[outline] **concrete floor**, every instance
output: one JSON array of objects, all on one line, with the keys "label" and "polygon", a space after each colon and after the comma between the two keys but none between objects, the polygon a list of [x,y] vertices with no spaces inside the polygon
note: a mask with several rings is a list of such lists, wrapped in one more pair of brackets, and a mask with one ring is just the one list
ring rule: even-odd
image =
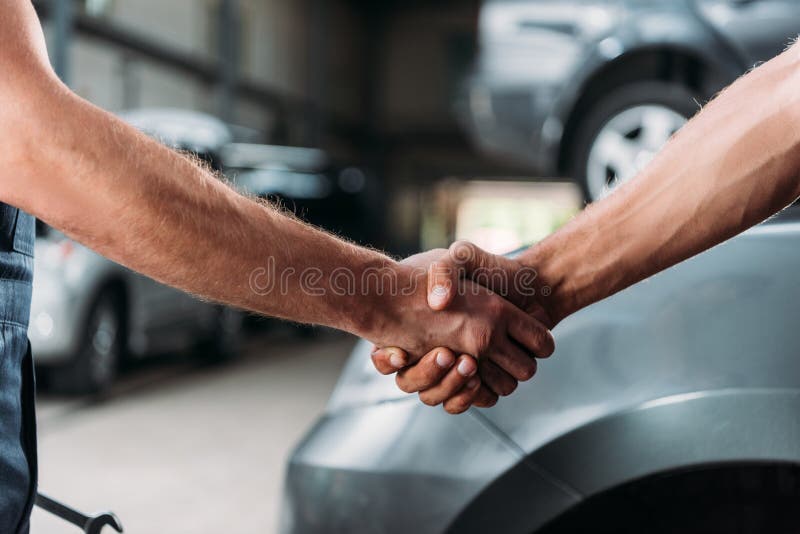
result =
[{"label": "concrete floor", "polygon": [[[285,461],[293,446],[321,412],[353,343],[353,338],[327,334],[316,340],[306,341],[262,335],[249,341],[245,358],[223,367],[202,367],[183,357],[151,363],[129,372],[107,401],[98,403],[39,394],[40,489],[86,512],[111,508],[122,520],[126,533],[217,534],[226,532],[249,533],[271,533],[276,531]],[[36,508],[32,521],[32,534],[67,534],[79,531]]]}]

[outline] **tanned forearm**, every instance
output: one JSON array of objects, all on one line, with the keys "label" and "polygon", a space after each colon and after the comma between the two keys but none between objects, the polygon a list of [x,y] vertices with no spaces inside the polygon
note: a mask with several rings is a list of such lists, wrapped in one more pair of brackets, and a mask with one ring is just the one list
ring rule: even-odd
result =
[{"label": "tanned forearm", "polygon": [[338,267],[352,274],[351,280],[361,283],[367,270],[398,269],[397,263],[379,253],[349,244],[300,222],[263,203],[241,196],[202,166],[157,143],[107,113],[83,101],[64,88],[53,87],[51,120],[29,122],[25,127],[40,130],[25,151],[26,160],[15,164],[16,180],[26,184],[24,190],[12,191],[4,200],[34,214],[107,257],[162,282],[202,296],[272,316],[337,327],[363,336],[373,332],[380,317],[375,309],[377,286],[359,287],[347,292],[331,290],[332,271]]},{"label": "tanned forearm", "polygon": [[375,251],[363,249],[316,230],[264,204],[240,195],[202,166],[157,143],[110,114],[79,98],[57,79],[50,68],[39,24],[28,1],[1,2],[0,30],[0,123],[8,134],[2,148],[3,165],[0,169],[0,201],[22,208],[111,259],[165,283],[208,298],[272,316],[332,326],[375,339],[383,321],[391,320],[374,276],[370,286],[348,287],[348,292],[331,291],[331,272],[337,268],[346,269],[359,284],[366,270],[400,269],[397,263]]},{"label": "tanned forearm", "polygon": [[752,71],[720,94],[681,130],[638,177],[607,198],[592,205],[562,229],[529,251],[520,261],[537,268],[543,282],[552,287],[551,313],[556,321],[729,238],[762,221],[784,208],[800,195],[800,46],[796,45],[782,55]]}]

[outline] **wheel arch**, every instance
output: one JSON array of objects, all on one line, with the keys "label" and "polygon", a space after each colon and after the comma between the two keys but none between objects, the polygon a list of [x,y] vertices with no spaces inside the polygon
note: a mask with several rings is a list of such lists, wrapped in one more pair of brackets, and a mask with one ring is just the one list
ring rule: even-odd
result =
[{"label": "wheel arch", "polygon": [[681,84],[705,100],[709,99],[743,71],[711,57],[706,53],[684,43],[670,42],[644,44],[628,49],[610,61],[603,63],[591,72],[581,83],[575,97],[562,114],[563,130],[557,152],[557,170],[563,174],[569,173],[574,144],[583,119],[596,103],[617,89],[629,84],[648,81],[675,82]]},{"label": "wheel arch", "polygon": [[[528,454],[514,467],[498,477],[467,505],[447,532],[480,532],[490,530],[498,517],[515,532],[533,532],[556,519],[587,500],[635,481],[670,473],[717,465],[800,464],[800,397],[800,390],[742,390],[735,389],[683,394],[647,402],[635,408],[613,414],[569,432]],[[575,495],[574,503],[561,509],[541,509],[526,500],[525,480],[535,473],[544,474]]]},{"label": "wheel arch", "polygon": [[[557,144],[548,148],[554,155],[556,169],[563,174],[569,171],[570,148],[582,116],[591,105],[619,86],[632,81],[665,80],[680,80],[691,85],[699,83],[705,86],[700,93],[702,97],[709,98],[744,72],[748,67],[746,61],[734,47],[691,5],[677,5],[669,2],[653,7],[641,7],[629,13],[610,34],[599,39],[592,45],[578,77],[574,81],[575,90],[567,90],[555,107],[552,117],[560,126],[560,135],[550,140]],[[704,79],[695,79],[699,71],[712,74]]]}]

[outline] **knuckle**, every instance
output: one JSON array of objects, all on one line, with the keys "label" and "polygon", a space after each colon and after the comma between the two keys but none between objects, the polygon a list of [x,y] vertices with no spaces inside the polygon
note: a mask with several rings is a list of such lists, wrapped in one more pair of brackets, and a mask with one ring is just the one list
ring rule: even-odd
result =
[{"label": "knuckle", "polygon": [[505,309],[505,303],[503,299],[497,296],[492,297],[494,298],[490,298],[485,308],[491,318],[495,321],[502,317],[504,313]]},{"label": "knuckle", "polygon": [[441,380],[442,376],[438,370],[434,368],[430,368],[425,370],[423,377],[419,381],[419,389],[422,389],[430,387],[436,384]]},{"label": "knuckle", "polygon": [[508,396],[512,394],[516,390],[518,383],[516,380],[507,380],[500,386],[500,390],[502,391],[498,391],[500,396]]},{"label": "knuckle", "polygon": [[519,374],[518,380],[522,381],[526,381],[532,379],[535,374],[537,370],[537,364],[535,359],[531,358],[529,363],[522,367]]},{"label": "knuckle", "polygon": [[409,381],[408,381],[406,377],[398,374],[396,377],[395,381],[398,388],[405,393],[413,393],[417,392],[417,388]]},{"label": "knuckle", "polygon": [[539,323],[530,326],[529,328],[534,346],[536,357],[546,358],[553,354],[555,347],[555,342],[552,333]]},{"label": "knuckle", "polygon": [[444,407],[445,411],[452,415],[460,414],[466,411],[470,407],[470,403],[466,400],[459,399],[455,399],[447,403],[446,403]]},{"label": "knuckle", "polygon": [[498,395],[486,395],[475,401],[475,405],[479,407],[488,408],[492,407],[496,405],[498,401]]},{"label": "knuckle", "polygon": [[420,401],[425,405],[433,407],[439,405],[441,402],[436,398],[430,395],[425,394],[425,392],[421,392],[419,395]]},{"label": "knuckle", "polygon": [[550,356],[554,353],[555,349],[555,342],[554,338],[552,334],[549,330],[545,330],[543,334],[542,349],[541,348],[542,353],[541,357],[545,358]]},{"label": "knuckle", "polygon": [[478,325],[473,328],[472,333],[473,343],[476,353],[475,355],[479,355],[485,353],[491,345],[492,335],[493,333],[492,328],[487,325]]}]

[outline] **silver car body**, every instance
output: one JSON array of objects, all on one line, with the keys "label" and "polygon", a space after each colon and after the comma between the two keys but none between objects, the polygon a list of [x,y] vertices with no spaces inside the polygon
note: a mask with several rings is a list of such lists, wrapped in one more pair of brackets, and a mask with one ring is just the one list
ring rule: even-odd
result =
[{"label": "silver car body", "polygon": [[[90,309],[102,289],[115,285],[124,294],[127,350],[134,357],[155,353],[186,348],[196,342],[198,334],[209,332],[213,328],[217,313],[214,306],[137,274],[105,258],[55,231],[37,237],[35,248],[35,272],[29,336],[37,364],[49,365],[64,362],[73,357],[81,343]],[[201,153],[207,153],[231,141],[230,133],[222,122],[207,115],[189,111],[166,109],[150,109],[122,113],[121,118],[168,145]]]},{"label": "silver car body", "polygon": [[38,364],[48,365],[68,361],[79,348],[90,309],[101,290],[113,285],[120,288],[125,296],[127,352],[132,356],[141,357],[149,354],[184,349],[196,343],[197,335],[213,328],[216,315],[214,306],[137,274],[109,260],[56,232],[38,239],[35,248],[35,274],[29,338]]},{"label": "silver car body", "polygon": [[491,410],[472,409],[463,416],[449,416],[397,391],[391,377],[381,377],[371,368],[368,343],[357,345],[325,412],[297,448],[289,461],[282,528],[285,533],[336,532],[437,533],[502,532],[528,534],[593,496],[635,480],[700,466],[757,462],[800,462],[800,329],[796,323],[800,314],[800,223],[787,218],[760,227],[570,317],[556,328],[557,353],[541,364],[537,376]]},{"label": "silver car body", "polygon": [[466,80],[458,114],[476,145],[487,152],[528,165],[544,176],[560,176],[565,172],[571,137],[593,101],[617,84],[634,80],[645,56],[668,72],[689,59],[703,66],[705,85],[700,93],[709,97],[760,61],[768,60],[786,47],[800,32],[800,13],[795,0],[487,0],[481,8],[479,24],[479,50],[473,70]]}]

